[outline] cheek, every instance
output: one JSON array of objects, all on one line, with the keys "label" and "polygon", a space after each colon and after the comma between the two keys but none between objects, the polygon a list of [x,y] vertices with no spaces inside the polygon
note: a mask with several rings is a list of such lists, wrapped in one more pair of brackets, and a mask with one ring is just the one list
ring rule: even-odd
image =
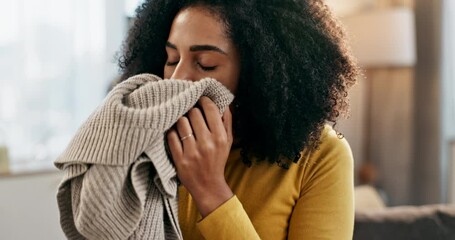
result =
[{"label": "cheek", "polygon": [[173,70],[173,69],[167,66],[164,66],[163,77],[164,79],[168,79],[172,76]]},{"label": "cheek", "polygon": [[239,80],[239,76],[233,72],[229,72],[231,73],[226,75],[225,74],[226,78],[222,80],[224,81],[220,81],[223,85],[227,87],[231,92],[235,94],[237,90]]},{"label": "cheek", "polygon": [[237,91],[238,86],[239,82],[240,73],[239,68],[234,68],[229,72],[228,77],[226,85],[231,92],[235,94]]},{"label": "cheek", "polygon": [[241,68],[240,64],[240,60],[238,56],[238,54],[232,62],[229,73],[230,84],[229,91],[230,89],[233,94],[236,94],[238,88],[240,76],[240,68]]}]

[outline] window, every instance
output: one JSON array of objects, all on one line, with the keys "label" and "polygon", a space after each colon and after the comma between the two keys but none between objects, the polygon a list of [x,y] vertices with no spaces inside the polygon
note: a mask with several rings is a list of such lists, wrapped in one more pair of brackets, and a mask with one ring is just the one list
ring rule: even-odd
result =
[{"label": "window", "polygon": [[448,202],[455,203],[455,121],[455,41],[455,1],[449,0],[444,0],[442,9],[443,13],[442,20],[442,82],[441,86],[442,98],[442,141],[443,143],[441,147],[442,157],[442,165],[441,167],[443,175],[441,182],[443,188],[444,192],[448,192],[449,196],[444,196],[444,200],[448,198]]},{"label": "window", "polygon": [[0,143],[8,148],[9,168],[11,172],[27,171],[53,167],[53,162],[64,149],[77,129],[104,97],[111,81],[117,77],[118,73],[114,55],[118,51],[126,30],[125,3],[121,1],[91,0],[2,0],[0,4]]}]

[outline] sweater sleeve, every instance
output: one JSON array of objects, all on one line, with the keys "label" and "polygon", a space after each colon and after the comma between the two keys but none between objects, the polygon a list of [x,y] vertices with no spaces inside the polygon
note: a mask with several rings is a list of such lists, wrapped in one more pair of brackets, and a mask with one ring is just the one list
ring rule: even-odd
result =
[{"label": "sweater sleeve", "polygon": [[[73,164],[66,167],[66,173],[69,178],[65,178],[59,189],[57,197],[59,207],[61,214],[61,225],[64,232],[68,239],[126,239],[133,233],[140,221],[143,211],[143,204],[146,198],[147,190],[150,185],[151,164],[148,158],[141,157],[131,167],[127,166],[114,166]],[[152,196],[160,201],[162,197],[159,193]],[[151,201],[156,199],[148,199]]]},{"label": "sweater sleeve", "polygon": [[[126,239],[132,234],[140,220],[142,209],[141,203],[135,190],[127,177],[128,171],[128,167],[114,166],[92,165],[80,180],[72,182],[72,193],[73,199],[72,204],[72,208],[74,212],[74,219],[75,225],[80,234],[89,239]],[[145,195],[146,186],[142,186],[141,192],[144,199]]]},{"label": "sweater sleeve", "polygon": [[233,197],[224,203],[203,219],[197,223],[197,226],[204,238],[208,240],[215,239],[219,240],[228,239],[248,239],[252,240],[256,239],[260,239],[241,203],[235,195]]},{"label": "sweater sleeve", "polygon": [[345,139],[339,139],[333,131],[324,139],[319,150],[314,152],[312,156],[308,159],[307,164],[302,181],[302,187],[300,196],[295,206],[290,220],[290,224],[288,234],[288,239],[352,239],[354,218],[353,189],[353,158],[349,145]]}]

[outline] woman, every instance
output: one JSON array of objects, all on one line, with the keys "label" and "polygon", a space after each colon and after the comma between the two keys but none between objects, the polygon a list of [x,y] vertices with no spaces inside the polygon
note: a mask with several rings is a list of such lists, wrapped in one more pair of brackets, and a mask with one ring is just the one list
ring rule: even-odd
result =
[{"label": "woman", "polygon": [[338,117],[347,111],[347,90],[356,81],[357,69],[345,45],[343,33],[322,0],[249,1],[245,0],[206,1],[202,0],[175,1],[149,0],[137,10],[137,18],[129,34],[120,63],[124,79],[140,73],[152,73],[164,78],[184,79],[196,81],[205,77],[215,78],[235,94],[234,104],[220,116],[216,106],[207,98],[201,98],[198,106],[189,111],[167,134],[168,143],[181,185],[179,192],[179,221],[185,239],[316,239],[351,239],[353,227],[353,161],[349,144],[326,123],[336,123]]}]

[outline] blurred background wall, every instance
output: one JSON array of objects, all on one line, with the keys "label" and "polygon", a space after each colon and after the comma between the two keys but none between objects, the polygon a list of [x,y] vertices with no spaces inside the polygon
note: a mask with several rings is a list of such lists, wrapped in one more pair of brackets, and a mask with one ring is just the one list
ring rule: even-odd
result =
[{"label": "blurred background wall", "polygon": [[35,239],[39,240],[56,239],[65,239],[59,224],[59,218],[56,200],[56,189],[63,176],[60,172],[54,172],[20,175],[4,178],[0,178],[0,239],[9,240],[18,240]]},{"label": "blurred background wall", "polygon": [[[346,136],[352,147],[355,159],[357,173],[362,168],[362,164],[369,162],[376,167],[378,174],[377,185],[384,190],[388,197],[389,205],[411,204],[414,151],[414,95],[415,78],[414,73],[414,66],[401,66],[385,65],[383,66],[374,66],[362,67],[364,75],[353,89],[351,97],[351,118],[342,122],[340,129]],[[366,1],[352,1],[351,9],[344,5],[343,12],[339,12],[342,24],[344,18],[349,19],[352,15],[360,14],[364,11],[372,11],[389,8],[404,7],[414,10],[414,1],[410,0],[404,1],[385,0],[381,1],[370,1],[369,5]],[[376,31],[373,27],[370,31]],[[332,1],[341,4],[339,1]],[[334,5],[335,10],[337,5]]]},{"label": "blurred background wall", "polygon": [[[453,19],[448,19],[454,8],[449,6],[451,1],[437,0],[433,1],[419,0],[360,0],[336,1],[327,0],[328,3],[340,17],[342,23],[347,23],[358,16],[369,12],[400,8],[411,9],[414,16],[415,30],[415,62],[411,64],[398,65],[394,63],[363,66],[364,75],[351,92],[351,118],[342,122],[340,128],[350,142],[354,154],[357,173],[361,172],[365,162],[373,166],[378,176],[374,184],[388,196],[388,205],[421,204],[448,202],[455,202],[453,195],[453,152],[451,148],[454,136],[453,129],[453,70],[453,59],[450,55],[454,43],[449,43],[454,31]],[[373,35],[378,29],[370,25],[365,34]],[[370,41],[386,41],[387,36]]]}]

